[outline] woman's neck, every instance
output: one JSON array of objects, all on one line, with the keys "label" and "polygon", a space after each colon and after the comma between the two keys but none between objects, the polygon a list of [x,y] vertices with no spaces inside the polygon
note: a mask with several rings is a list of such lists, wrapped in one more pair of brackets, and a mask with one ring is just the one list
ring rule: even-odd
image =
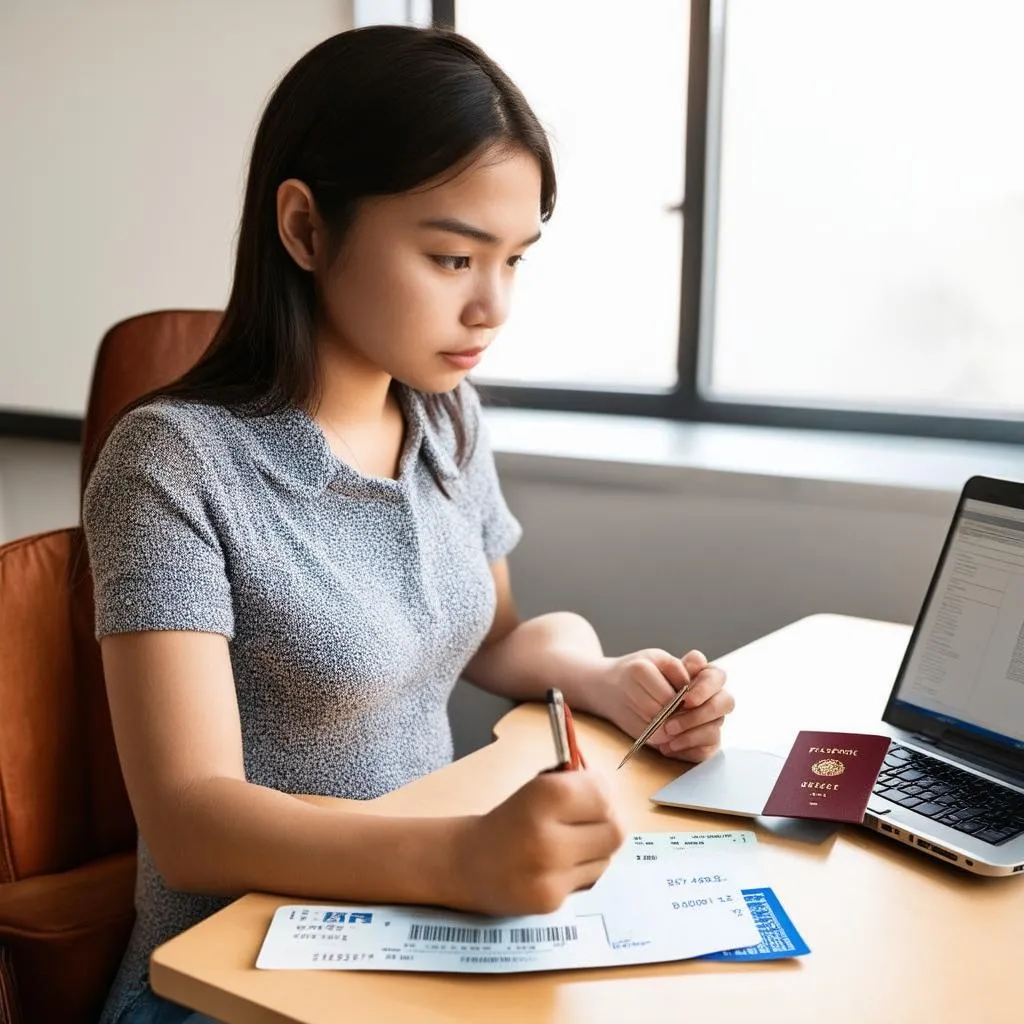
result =
[{"label": "woman's neck", "polygon": [[388,374],[361,357],[342,348],[335,339],[318,343],[318,365],[320,400],[314,416],[325,418],[333,424],[373,428],[392,416],[397,404],[391,388],[393,379]]},{"label": "woman's neck", "polygon": [[332,340],[319,345],[318,362],[320,401],[313,413],[336,457],[349,464],[363,475],[395,479],[398,475],[406,427],[400,404],[391,387],[393,378],[357,354]]}]

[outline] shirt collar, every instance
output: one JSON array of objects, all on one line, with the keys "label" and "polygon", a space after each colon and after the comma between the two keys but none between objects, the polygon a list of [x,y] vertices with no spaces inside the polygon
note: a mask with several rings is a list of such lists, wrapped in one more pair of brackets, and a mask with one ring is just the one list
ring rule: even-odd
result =
[{"label": "shirt collar", "polygon": [[455,461],[455,432],[450,422],[435,424],[428,413],[424,396],[419,392],[399,384],[397,392],[406,420],[406,441],[402,458],[416,458],[416,451],[421,451],[435,474],[444,481],[452,481],[458,478],[460,471]]},{"label": "shirt collar", "polygon": [[445,482],[454,480],[461,474],[454,458],[454,431],[448,423],[434,424],[428,415],[423,394],[396,382],[397,393],[406,423],[406,434],[399,463],[399,478],[395,480],[366,477],[336,458],[323,432],[309,414],[295,407],[289,407],[267,415],[239,415],[236,421],[240,432],[251,439],[254,461],[264,473],[289,488],[316,494],[330,487],[352,493],[393,492],[413,471],[421,453],[435,475]]}]

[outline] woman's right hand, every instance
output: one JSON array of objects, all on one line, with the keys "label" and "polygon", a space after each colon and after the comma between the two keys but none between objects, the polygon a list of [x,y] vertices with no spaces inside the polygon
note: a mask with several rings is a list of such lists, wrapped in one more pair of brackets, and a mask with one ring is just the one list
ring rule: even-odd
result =
[{"label": "woman's right hand", "polygon": [[498,916],[553,912],[571,892],[589,887],[601,876],[625,837],[625,829],[614,810],[606,783],[593,771],[548,772],[537,776],[488,814],[463,820],[456,843],[452,882],[459,908]]}]

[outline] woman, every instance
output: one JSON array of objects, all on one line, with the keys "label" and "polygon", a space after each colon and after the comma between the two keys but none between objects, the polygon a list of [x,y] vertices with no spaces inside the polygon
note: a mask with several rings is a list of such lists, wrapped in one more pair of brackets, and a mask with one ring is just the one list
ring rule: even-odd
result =
[{"label": "woman", "polygon": [[310,51],[287,73],[270,100],[253,143],[231,298],[212,347],[195,370],[127,412],[110,434],[90,479],[83,508],[97,600],[97,625],[120,758],[140,833],[136,927],[103,1021],[177,1023],[190,1013],[154,996],[145,983],[151,949],[247,890],[278,891],[299,897],[436,904],[491,914],[545,912],[599,877],[624,835],[604,787],[592,772],[541,775],[485,816],[395,820],[311,805],[291,793],[372,799],[446,764],[452,754],[446,702],[460,674],[492,693],[527,701],[559,686],[572,707],[605,717],[634,737],[681,684],[693,683],[684,709],[651,740],[666,755],[699,761],[717,748],[722,720],[733,706],[721,672],[696,651],[681,659],[653,650],[606,658],[590,624],[568,612],[519,621],[505,560],[521,531],[502,499],[476,396],[465,380],[507,315],[516,269],[555,205],[555,175],[545,135],[518,89],[476,46],[455,34],[378,26],[334,36]]}]

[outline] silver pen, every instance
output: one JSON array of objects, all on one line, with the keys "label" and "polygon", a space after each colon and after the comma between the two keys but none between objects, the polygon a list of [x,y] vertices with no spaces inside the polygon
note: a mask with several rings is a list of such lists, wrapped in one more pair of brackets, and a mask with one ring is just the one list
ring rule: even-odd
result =
[{"label": "silver pen", "polygon": [[641,734],[619,764],[617,770],[622,768],[641,748],[653,734],[679,707],[690,688],[689,684],[685,684],[657,714]]}]

